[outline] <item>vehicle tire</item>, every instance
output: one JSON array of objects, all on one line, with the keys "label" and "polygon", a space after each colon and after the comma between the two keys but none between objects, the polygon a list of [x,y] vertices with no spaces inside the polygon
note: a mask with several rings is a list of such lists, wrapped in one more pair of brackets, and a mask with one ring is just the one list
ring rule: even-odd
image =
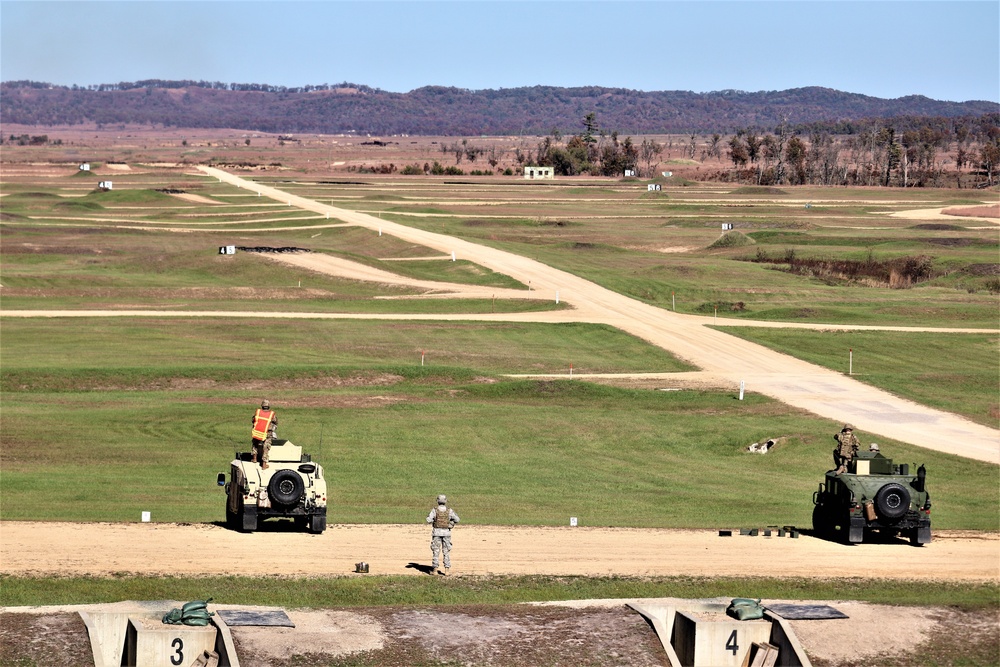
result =
[{"label": "vehicle tire", "polygon": [[268,496],[272,503],[284,506],[293,506],[297,504],[304,492],[304,482],[298,473],[293,470],[278,470],[271,478],[268,484]]},{"label": "vehicle tire", "polygon": [[909,509],[910,505],[910,495],[906,488],[897,483],[890,483],[883,486],[876,494],[874,499],[877,512],[880,517],[887,520],[895,520],[899,519],[905,515]]},{"label": "vehicle tire", "polygon": [[833,528],[827,509],[822,505],[815,505],[813,511],[812,522],[814,533],[817,537],[828,538],[833,534]]},{"label": "vehicle tire", "polygon": [[326,515],[310,515],[309,532],[315,534],[321,534],[326,528]]},{"label": "vehicle tire", "polygon": [[238,530],[240,526],[239,525],[238,518],[236,514],[230,511],[227,506],[226,513],[226,525],[228,529],[234,530]]}]

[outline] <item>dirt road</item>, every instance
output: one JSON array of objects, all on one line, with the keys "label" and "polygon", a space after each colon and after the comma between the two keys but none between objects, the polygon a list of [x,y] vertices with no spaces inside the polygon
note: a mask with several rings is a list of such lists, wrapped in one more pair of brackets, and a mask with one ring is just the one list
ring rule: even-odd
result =
[{"label": "dirt road", "polygon": [[684,316],[645,304],[606,289],[574,275],[521,256],[320,203],[246,180],[215,168],[202,166],[198,168],[212,177],[313,212],[330,215],[351,224],[377,230],[476,263],[531,285],[536,294],[572,303],[578,320],[612,325],[667,350],[709,373],[726,378],[735,386],[744,380],[748,391],[758,392],[832,420],[852,422],[859,430],[958,455],[1000,464],[1000,432],[960,417],[908,401],[856,381],[848,377],[706,327],[707,318]]},{"label": "dirt road", "polygon": [[[531,574],[592,576],[613,575],[766,576],[819,578],[856,577],[982,581],[1000,579],[1000,535],[957,531],[936,532],[930,545],[914,547],[900,541],[849,546],[802,535],[798,539],[756,536],[719,537],[717,530],[671,530],[667,529],[467,526],[455,529],[453,557],[455,575],[508,575]],[[240,572],[262,554],[271,554],[266,571],[277,575],[298,576],[347,575],[358,561],[367,561],[373,574],[422,574],[415,565],[429,565],[429,531],[424,525],[332,525],[322,536],[290,531],[283,522],[268,522],[257,533],[241,534],[213,524],[8,522],[0,523],[0,572],[13,575],[41,574],[62,576],[131,573],[150,575],[227,575]]]}]

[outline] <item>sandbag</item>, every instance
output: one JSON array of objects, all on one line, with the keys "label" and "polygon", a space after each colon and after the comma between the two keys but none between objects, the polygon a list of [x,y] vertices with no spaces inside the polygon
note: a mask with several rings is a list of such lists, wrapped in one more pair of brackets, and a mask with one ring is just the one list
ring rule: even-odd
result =
[{"label": "sandbag", "polygon": [[727,608],[726,614],[741,621],[763,619],[764,609],[760,603],[760,599],[735,598]]},{"label": "sandbag", "polygon": [[168,612],[162,619],[162,623],[167,624],[182,624],[192,626],[207,626],[214,613],[207,610],[207,605],[213,598],[209,598],[206,600],[197,600],[186,603],[179,609],[175,608]]}]

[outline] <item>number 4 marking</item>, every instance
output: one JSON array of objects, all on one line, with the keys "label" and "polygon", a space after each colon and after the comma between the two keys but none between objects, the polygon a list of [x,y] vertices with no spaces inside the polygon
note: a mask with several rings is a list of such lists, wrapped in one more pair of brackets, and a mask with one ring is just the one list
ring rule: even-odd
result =
[{"label": "number 4 marking", "polygon": [[733,630],[727,641],[725,646],[726,650],[730,650],[735,657],[739,649],[739,646],[737,642],[737,631]]}]

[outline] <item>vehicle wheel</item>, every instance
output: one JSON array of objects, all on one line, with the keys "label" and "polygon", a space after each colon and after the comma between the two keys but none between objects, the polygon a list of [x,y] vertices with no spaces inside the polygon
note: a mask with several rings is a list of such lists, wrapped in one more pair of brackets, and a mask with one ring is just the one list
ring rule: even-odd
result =
[{"label": "vehicle wheel", "polygon": [[901,485],[897,483],[890,483],[883,486],[876,494],[874,499],[877,511],[882,518],[891,520],[898,519],[904,516],[909,509],[910,505],[910,496],[907,490]]},{"label": "vehicle wheel", "polygon": [[239,527],[238,519],[237,515],[229,510],[227,505],[226,514],[226,527],[232,530],[237,530]]},{"label": "vehicle wheel", "polygon": [[829,515],[826,509],[823,505],[816,505],[813,510],[812,523],[814,532],[817,537],[829,538],[833,531],[833,527],[831,523]]},{"label": "vehicle wheel", "polygon": [[297,472],[290,470],[278,470],[271,478],[268,484],[268,496],[273,503],[285,506],[292,506],[296,505],[304,492],[304,482]]},{"label": "vehicle wheel", "polygon": [[309,532],[315,534],[321,534],[326,528],[326,515],[312,515],[310,518]]}]

